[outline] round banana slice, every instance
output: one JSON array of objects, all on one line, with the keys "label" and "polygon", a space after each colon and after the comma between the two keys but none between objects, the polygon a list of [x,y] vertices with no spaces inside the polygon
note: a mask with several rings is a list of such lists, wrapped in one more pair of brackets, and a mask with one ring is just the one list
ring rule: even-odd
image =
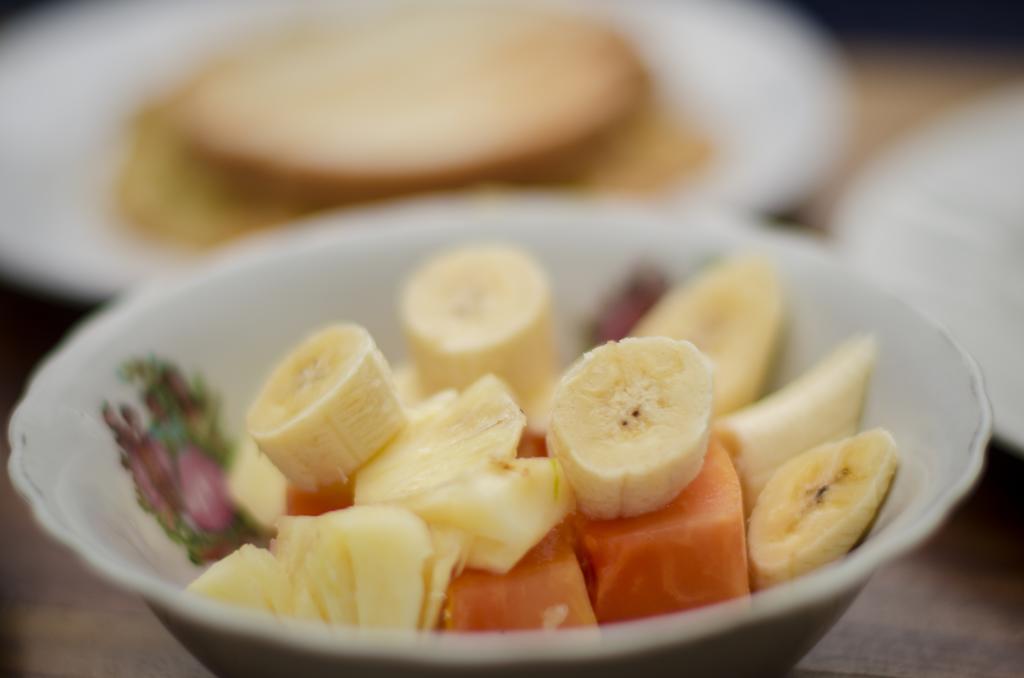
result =
[{"label": "round banana slice", "polygon": [[661,508],[670,502],[700,472],[707,446],[712,407],[712,363],[691,343],[660,337],[627,339],[603,345],[580,358],[563,377],[555,392],[547,439],[549,452],[561,461],[582,513],[600,519],[634,516]]},{"label": "round banana slice", "polygon": [[274,369],[249,411],[247,419],[248,431],[259,447],[294,485],[306,490],[346,481],[349,475],[378,451],[404,427],[406,419],[387,363],[366,329],[356,325],[337,325],[323,329],[301,343]]},{"label": "round banana slice", "polygon": [[872,522],[888,491],[898,464],[897,447],[891,435],[883,429],[875,429],[844,440],[819,446],[793,458],[778,469],[764,488],[751,515],[748,531],[748,545],[753,581],[756,588],[762,589],[794,578],[840,558],[856,544]]},{"label": "round banana slice", "polygon": [[707,355],[715,366],[715,413],[720,416],[752,402],[760,396],[769,370],[782,323],[783,295],[777,272],[769,259],[755,255],[742,255],[727,259],[710,267],[693,280],[670,291],[640,321],[632,334],[636,336],[663,336],[691,341]]},{"label": "round banana slice", "polygon": [[555,377],[556,351],[552,326],[552,303],[548,281],[542,269],[526,252],[512,246],[486,245],[461,248],[433,258],[415,272],[405,285],[401,301],[401,318],[422,393],[429,394],[447,388],[463,389],[487,374],[494,374],[508,383],[520,404],[538,399]]}]

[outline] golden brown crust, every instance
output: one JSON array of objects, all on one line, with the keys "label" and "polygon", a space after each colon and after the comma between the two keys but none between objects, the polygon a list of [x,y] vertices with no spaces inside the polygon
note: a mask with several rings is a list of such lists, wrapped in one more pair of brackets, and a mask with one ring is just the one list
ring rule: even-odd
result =
[{"label": "golden brown crust", "polygon": [[[517,93],[534,90],[542,94],[597,68],[601,77],[581,78],[590,84],[572,97],[550,97],[521,108],[514,106],[492,110],[483,119],[498,124],[505,134],[485,133],[486,153],[444,156],[446,145],[464,143],[457,129],[419,148],[420,156],[391,148],[390,163],[374,168],[372,152],[363,156],[369,166],[357,172],[343,162],[320,164],[278,145],[268,157],[241,151],[229,142],[251,141],[254,132],[237,120],[235,136],[222,137],[194,120],[198,92],[240,64],[262,55],[280,66],[280,50],[302,49],[320,29],[306,27],[274,35],[210,64],[182,87],[144,109],[127,132],[127,152],[114,190],[118,211],[142,234],[189,248],[212,246],[258,228],[275,225],[319,210],[447,188],[499,188],[512,184],[603,193],[651,194],[669,188],[706,165],[711,152],[705,138],[676,113],[659,103],[634,52],[618,34],[600,25],[561,15],[553,33],[565,42],[567,24],[582,44],[566,53],[560,46],[535,61],[539,68],[504,68],[509,63],[523,67],[522,55],[543,54],[552,41],[551,26],[517,30],[531,39],[504,40],[511,47],[490,55],[483,72],[505,71]],[[454,84],[442,68],[438,77],[423,90],[443,112],[445,101],[464,107],[473,101],[464,90],[467,81],[480,83],[479,73]],[[402,53],[363,81],[364,90],[390,69],[402,72],[410,56]],[[270,97],[276,107],[287,110],[288,97]],[[440,151],[440,159],[422,156],[423,149]],[[355,94],[345,94],[355,107],[361,105]],[[286,82],[294,75],[284,58]],[[394,101],[377,108],[386,115]],[[541,78],[545,86],[538,88],[531,78]],[[363,48],[379,49],[372,40]]]},{"label": "golden brown crust", "polygon": [[[140,113],[128,131],[127,148],[115,189],[118,210],[138,233],[187,248],[212,246],[248,232],[306,215],[323,208],[363,203],[373,198],[368,195],[351,195],[349,200],[311,201],[296,195],[286,186],[255,182],[210,164],[190,151],[173,123],[173,102],[157,102]],[[499,181],[465,183],[465,187],[484,186],[490,190],[512,182],[544,187],[604,193],[648,194],[667,189],[706,166],[712,150],[699,131],[654,100],[649,100],[603,135],[532,173]]]},{"label": "golden brown crust", "polygon": [[[193,149],[204,158],[251,183],[327,201],[392,195],[490,180],[531,179],[585,148],[630,115],[648,91],[645,70],[629,44],[611,29],[592,21],[560,15],[536,15],[533,10],[500,10],[510,15],[498,20],[461,6],[453,15],[454,28],[435,23],[418,39],[408,16],[357,34],[348,28],[335,38],[315,31],[304,39],[305,50],[295,57],[295,34],[250,49],[207,70],[192,83],[183,98],[182,131]],[[288,69],[299,71],[322,56],[345,60],[344,40],[352,40],[359,68],[329,67],[296,85]],[[370,40],[394,43],[395,49],[364,57]],[[337,114],[334,128],[317,125]],[[267,83],[280,84],[280,95],[266,90]],[[445,44],[436,44],[445,31],[453,33]],[[433,59],[439,62],[438,67],[416,67]],[[372,114],[383,112],[378,129]],[[420,120],[416,108],[426,108]]]},{"label": "golden brown crust", "polygon": [[126,147],[114,188],[116,208],[136,233],[188,249],[211,247],[244,234],[307,214],[314,209],[313,205],[281,195],[252,190],[217,168],[211,167],[191,153],[172,124],[173,102],[159,102],[138,113],[127,131]]}]

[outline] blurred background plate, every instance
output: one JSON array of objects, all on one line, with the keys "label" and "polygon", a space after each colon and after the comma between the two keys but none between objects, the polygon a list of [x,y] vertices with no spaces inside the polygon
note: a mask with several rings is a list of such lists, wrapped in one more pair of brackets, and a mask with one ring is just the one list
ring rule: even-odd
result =
[{"label": "blurred background plate", "polygon": [[1024,363],[1021,352],[1024,341],[1024,213],[1024,86],[1004,90],[949,116],[895,147],[864,172],[840,203],[832,228],[839,250],[860,269],[947,325],[981,363],[994,409],[996,433],[1024,456]]},{"label": "blurred background plate", "polygon": [[[223,47],[226,39],[242,36],[284,14],[324,11],[359,12],[379,3],[102,1],[57,5],[9,24],[0,40],[0,196],[0,272],[15,282],[59,296],[89,302],[105,298],[151,275],[188,265],[197,256],[169,249],[119,227],[110,191],[124,128],[139,106]],[[646,59],[668,104],[680,104],[710,135],[715,157],[707,171],[667,197],[685,203],[709,199],[766,212],[788,208],[812,191],[838,158],[845,137],[844,92],[838,61],[826,39],[799,15],[771,3],[713,0],[584,3],[612,16]]]}]

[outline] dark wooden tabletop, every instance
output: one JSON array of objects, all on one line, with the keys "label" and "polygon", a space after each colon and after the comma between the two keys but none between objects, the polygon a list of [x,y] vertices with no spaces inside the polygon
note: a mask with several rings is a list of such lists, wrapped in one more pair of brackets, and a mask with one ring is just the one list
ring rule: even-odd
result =
[{"label": "dark wooden tabletop", "polygon": [[[956,513],[950,522],[924,547],[878,572],[847,614],[793,672],[794,677],[859,678],[881,676],[1024,677],[1024,461],[993,444],[985,473],[972,497]],[[98,579],[68,551],[45,538],[15,494],[5,473],[8,451],[5,433],[0,439],[0,513],[4,532],[0,547],[0,676],[63,678],[168,678],[180,676],[210,676],[161,626],[140,601]],[[897,134],[956,103],[1013,78],[1024,78],[1024,56],[896,51],[865,47],[852,52],[856,124],[853,146],[834,183],[801,209],[803,220],[820,225],[847,177]],[[4,423],[33,366],[85,311],[0,284],[0,423]]]}]

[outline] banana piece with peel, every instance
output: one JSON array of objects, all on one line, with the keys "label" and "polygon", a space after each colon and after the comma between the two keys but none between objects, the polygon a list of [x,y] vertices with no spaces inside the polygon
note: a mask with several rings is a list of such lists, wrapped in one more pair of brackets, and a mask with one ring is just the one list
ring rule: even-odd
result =
[{"label": "banana piece with peel", "polygon": [[416,270],[404,285],[400,303],[401,321],[415,370],[415,388],[425,395],[447,388],[464,389],[486,374],[496,375],[509,384],[518,402],[526,406],[541,399],[556,375],[557,359],[553,331],[552,297],[546,274],[526,251],[509,245],[494,244],[470,246],[448,251],[429,260]]},{"label": "banana piece with peel", "polygon": [[899,462],[897,447],[891,435],[882,429],[875,429],[840,441],[822,445],[792,458],[775,471],[758,499],[750,518],[748,530],[748,545],[753,583],[756,588],[763,589],[794,578],[840,558],[858,542],[872,522],[888,492]]},{"label": "banana piece with peel", "polygon": [[566,372],[555,391],[547,439],[548,451],[562,463],[581,511],[592,518],[605,519],[634,516],[666,506],[700,472],[707,446],[712,410],[713,371],[710,361],[690,342],[660,337],[644,337],[608,343],[585,354]]},{"label": "banana piece with peel", "polygon": [[763,488],[777,468],[793,457],[817,445],[852,435],[857,431],[867,390],[877,355],[877,344],[872,336],[862,335],[847,340],[805,373],[784,387],[760,401],[714,422],[715,434],[730,452],[742,484],[745,510],[748,516]]},{"label": "banana piece with peel", "polygon": [[776,350],[783,319],[783,292],[777,271],[769,259],[757,255],[738,255],[712,265],[692,280],[669,291],[640,321],[632,332],[632,336],[663,336],[691,341],[710,358],[715,367],[715,415],[721,416],[755,401],[761,394]]},{"label": "banana piece with peel", "polygon": [[407,421],[388,364],[365,328],[343,323],[325,328],[303,341],[274,369],[248,412],[246,428],[259,447],[294,485],[308,491],[346,481],[350,475],[403,429]]}]

